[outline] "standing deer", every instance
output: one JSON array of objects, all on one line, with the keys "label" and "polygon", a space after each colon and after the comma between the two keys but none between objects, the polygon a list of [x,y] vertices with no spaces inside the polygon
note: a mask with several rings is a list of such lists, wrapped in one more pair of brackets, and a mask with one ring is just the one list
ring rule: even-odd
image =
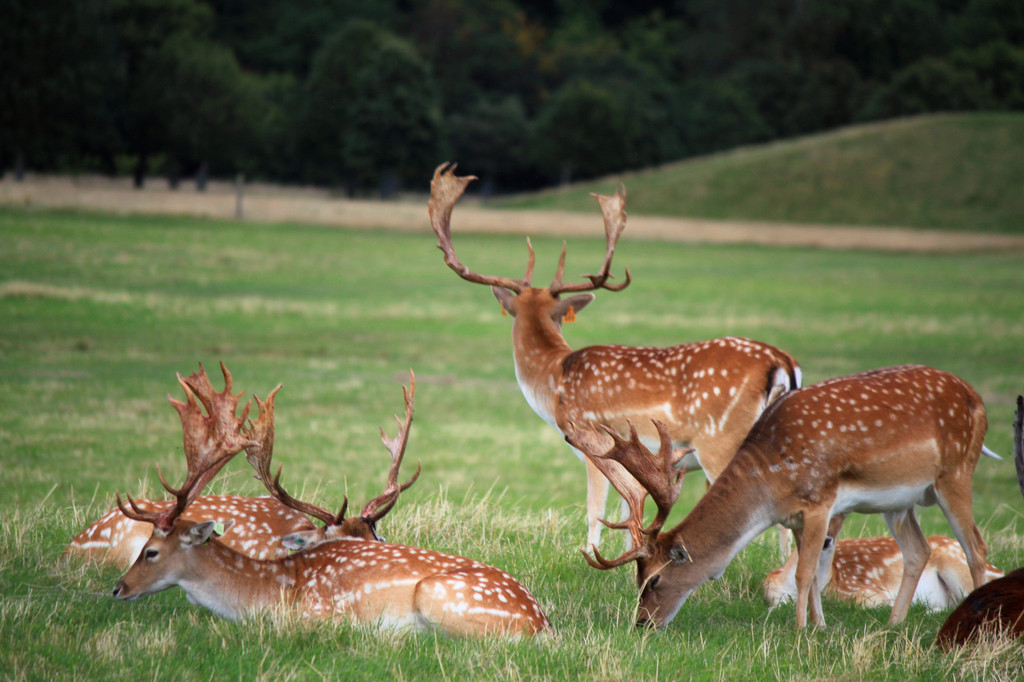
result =
[{"label": "standing deer", "polygon": [[[118,505],[125,516],[153,525],[153,533],[137,560],[112,591],[115,599],[132,600],[176,585],[184,589],[190,601],[232,620],[262,610],[291,608],[307,617],[341,617],[365,624],[438,628],[446,633],[470,635],[501,634],[517,636],[548,632],[550,625],[533,596],[506,572],[473,560],[417,548],[360,540],[327,542],[285,558],[263,561],[235,552],[220,541],[214,520],[196,524],[181,517],[203,488],[226,462],[246,447],[258,446],[251,437],[272,432],[272,410],[260,415],[256,424],[243,432],[248,405],[240,418],[236,416],[238,398],[228,390],[216,394],[204,373],[179,380],[188,402],[170,400],[182,419],[187,470],[186,482],[176,490],[159,478],[176,499],[174,506],[163,512],[145,511],[129,496],[127,507],[118,496]],[[206,408],[205,416],[195,401],[197,396]]]},{"label": "standing deer", "polygon": [[337,515],[324,508],[292,497],[280,483],[281,466],[273,478],[270,473],[274,436],[274,399],[281,386],[276,387],[265,402],[256,397],[261,419],[256,423],[242,429],[251,442],[245,446],[246,457],[257,473],[256,478],[261,480],[274,499],[288,508],[320,520],[324,525],[319,528],[297,530],[281,538],[281,545],[294,550],[308,549],[327,541],[345,538],[384,541],[376,532],[376,524],[392,509],[400,494],[411,486],[418,479],[421,470],[419,464],[414,475],[404,484],[398,484],[398,474],[404,454],[412,421],[415,377],[410,370],[410,389],[403,388],[406,410],[404,422],[398,421],[399,431],[394,439],[389,439],[382,427],[380,431],[383,443],[391,455],[392,462],[388,472],[384,491],[365,505],[358,516],[345,517],[348,502],[347,495]]},{"label": "standing deer", "polygon": [[[583,555],[594,568],[608,569],[636,560],[640,599],[636,624],[662,627],[672,620],[689,595],[707,579],[720,577],[734,556],[769,526],[778,522],[792,529],[798,541],[796,627],[805,627],[809,600],[813,624],[824,627],[816,569],[831,517],[849,512],[880,513],[902,549],[904,569],[889,623],[903,621],[931,550],[914,516],[914,506],[938,503],[965,552],[975,588],[986,581],[986,546],[973,519],[971,482],[988,424],[981,399],[967,383],[951,374],[923,366],[908,365],[859,373],[825,381],[783,395],[757,422],[726,469],[684,520],[667,532],[660,532],[680,491],[683,472],[673,469],[673,443],[665,424],[656,423],[662,446],[655,457],[632,432],[628,440],[605,428],[615,443],[604,455],[600,442],[587,431],[575,431],[567,438],[602,468],[630,505],[630,517],[623,525],[633,536],[635,548],[613,560]],[[643,526],[643,502],[649,492],[659,510],[651,525]],[[632,477],[618,476],[610,461],[623,465]]]},{"label": "standing deer", "polygon": [[[817,581],[823,591],[866,607],[893,605],[901,582],[903,571],[902,553],[896,541],[890,537],[849,538],[837,540],[827,536],[820,559]],[[957,606],[972,588],[973,582],[964,552],[956,540],[942,536],[932,536],[927,539],[931,552],[912,598],[912,603],[925,605],[929,610],[943,610]],[[765,601],[773,607],[793,599],[797,593],[795,576],[799,553],[794,552],[783,566],[771,572],[762,583]],[[1003,572],[986,562],[985,573],[986,582],[1002,576]]]},{"label": "standing deer", "polygon": [[[564,244],[553,283],[543,289],[531,286],[535,255],[528,239],[529,260],[523,280],[484,275],[470,271],[456,256],[451,239],[451,212],[473,176],[458,177],[444,164],[434,172],[428,212],[447,265],[466,281],[488,285],[503,307],[514,319],[512,333],[516,379],[529,405],[545,421],[565,436],[571,424],[600,436],[596,425],[605,424],[621,435],[629,431],[628,420],[639,423],[641,441],[654,445],[659,436],[649,424],[652,417],[661,420],[682,457],[682,466],[688,470],[702,468],[710,483],[717,479],[760,414],[782,394],[800,385],[800,367],[790,355],[769,345],[741,338],[722,338],[664,348],[600,345],[573,351],[560,332],[563,321],[570,320],[594,299],[593,290],[621,291],[631,282],[628,268],[620,285],[609,284],[611,259],[626,221],[624,189],[612,197],[594,195],[601,205],[606,235],[606,256],[598,274],[586,275],[587,282],[563,283],[566,251]],[[587,546],[598,545],[609,483],[594,464],[575,449],[587,468]]]},{"label": "standing deer", "polygon": [[[974,641],[984,633],[1016,638],[1024,637],[1024,566],[973,590],[950,615],[938,633],[936,643],[939,648],[948,651]],[[1024,396],[1018,396],[1015,417],[1013,424],[1014,438],[1014,456],[1019,488],[1024,495]]]}]

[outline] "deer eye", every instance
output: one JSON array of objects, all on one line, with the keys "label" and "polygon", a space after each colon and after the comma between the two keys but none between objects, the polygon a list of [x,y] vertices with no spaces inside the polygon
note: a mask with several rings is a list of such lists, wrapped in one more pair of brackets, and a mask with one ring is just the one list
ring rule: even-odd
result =
[{"label": "deer eye", "polygon": [[660,575],[655,575],[648,580],[647,585],[647,589],[655,589],[657,585],[660,580]]},{"label": "deer eye", "polygon": [[159,554],[159,550],[155,548],[146,548],[143,554],[144,558],[148,561],[155,561]]}]

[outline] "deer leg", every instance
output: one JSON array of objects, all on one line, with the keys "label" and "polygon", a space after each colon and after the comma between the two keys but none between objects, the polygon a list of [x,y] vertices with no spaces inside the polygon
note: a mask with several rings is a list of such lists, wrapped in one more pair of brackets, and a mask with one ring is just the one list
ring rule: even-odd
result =
[{"label": "deer leg", "polygon": [[587,506],[586,510],[588,531],[586,550],[599,545],[602,527],[600,520],[605,511],[610,482],[588,458],[583,458],[587,469]]},{"label": "deer leg", "polygon": [[987,546],[981,535],[980,531],[974,521],[971,483],[970,478],[965,477],[965,482],[958,477],[950,480],[944,479],[936,480],[935,489],[937,501],[948,521],[954,534],[964,551],[971,574],[974,590],[986,582],[986,568]]},{"label": "deer leg", "polygon": [[883,513],[883,518],[900,547],[903,557],[903,573],[900,585],[889,620],[890,624],[900,623],[906,617],[919,581],[930,555],[930,546],[919,526],[912,507],[901,511]]},{"label": "deer leg", "polygon": [[819,590],[824,590],[828,585],[831,579],[832,567],[832,563],[835,553],[837,539],[845,520],[845,514],[838,514],[830,519],[826,536],[819,559],[816,574]]},{"label": "deer leg", "polygon": [[797,589],[797,629],[806,627],[808,601],[811,606],[811,621],[815,625],[824,629],[825,623],[820,598],[820,586],[817,579],[817,569],[822,548],[827,535],[828,517],[826,513],[805,513],[803,527],[795,533],[798,556],[795,578]]}]

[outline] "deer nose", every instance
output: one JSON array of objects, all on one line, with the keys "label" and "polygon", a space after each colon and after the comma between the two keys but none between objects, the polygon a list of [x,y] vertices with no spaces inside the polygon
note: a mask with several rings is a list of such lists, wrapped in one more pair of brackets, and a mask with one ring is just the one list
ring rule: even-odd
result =
[{"label": "deer nose", "polygon": [[121,595],[125,589],[125,585],[123,581],[121,581],[113,588],[112,596],[117,599],[122,599]]}]

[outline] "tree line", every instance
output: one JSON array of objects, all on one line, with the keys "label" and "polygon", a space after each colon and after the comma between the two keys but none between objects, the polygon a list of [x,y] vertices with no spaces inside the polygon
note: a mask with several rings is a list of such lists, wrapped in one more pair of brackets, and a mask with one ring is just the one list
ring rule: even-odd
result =
[{"label": "tree line", "polygon": [[1024,4],[1017,0],[637,0],[302,0],[10,0],[0,35],[0,169],[133,174],[138,185],[156,173],[177,182],[179,178],[244,175],[274,181],[331,185],[353,193],[392,193],[406,186],[420,186],[438,160],[455,159],[481,178],[484,191],[507,191],[538,187],[866,121],[933,111],[1024,108]]}]

